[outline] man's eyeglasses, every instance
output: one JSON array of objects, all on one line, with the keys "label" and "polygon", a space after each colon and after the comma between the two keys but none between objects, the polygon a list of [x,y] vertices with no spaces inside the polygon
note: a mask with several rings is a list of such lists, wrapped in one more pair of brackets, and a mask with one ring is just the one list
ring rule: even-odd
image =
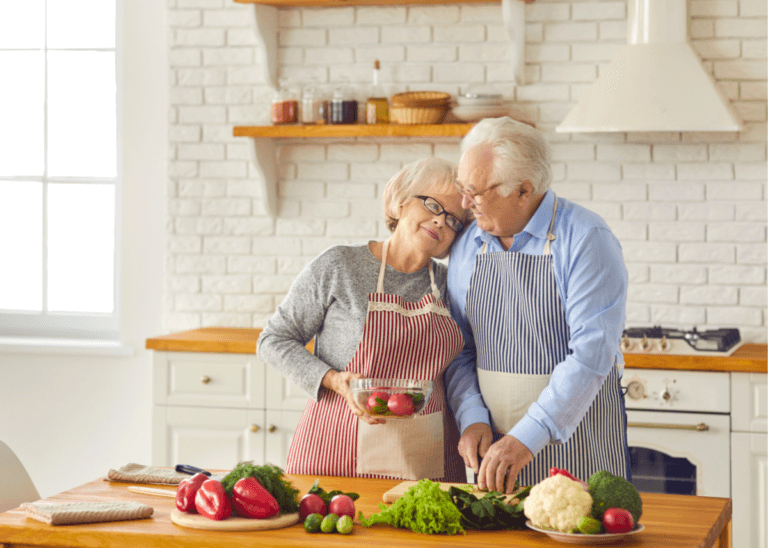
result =
[{"label": "man's eyeglasses", "polygon": [[472,192],[471,190],[467,189],[460,185],[458,185],[458,189],[461,194],[466,197],[471,201],[475,203],[479,203],[478,198],[491,190],[500,187],[505,183],[496,183],[481,191],[477,192]]},{"label": "man's eyeglasses", "polygon": [[445,215],[445,224],[456,233],[458,233],[462,231],[464,227],[463,223],[455,216],[447,212],[443,206],[438,201],[431,197],[419,195],[414,197],[422,200],[424,207],[431,213],[435,215]]}]

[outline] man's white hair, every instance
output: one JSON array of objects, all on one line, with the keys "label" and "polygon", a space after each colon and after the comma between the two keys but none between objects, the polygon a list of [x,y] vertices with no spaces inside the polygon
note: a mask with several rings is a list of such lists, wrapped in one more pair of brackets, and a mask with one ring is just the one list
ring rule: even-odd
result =
[{"label": "man's white hair", "polygon": [[462,140],[460,150],[462,159],[467,151],[479,146],[488,146],[492,152],[493,160],[489,184],[503,183],[498,189],[500,196],[507,196],[517,188],[522,181],[527,180],[533,185],[535,194],[543,194],[549,189],[552,179],[551,166],[551,150],[542,133],[530,125],[505,117],[484,119],[475,125]]}]

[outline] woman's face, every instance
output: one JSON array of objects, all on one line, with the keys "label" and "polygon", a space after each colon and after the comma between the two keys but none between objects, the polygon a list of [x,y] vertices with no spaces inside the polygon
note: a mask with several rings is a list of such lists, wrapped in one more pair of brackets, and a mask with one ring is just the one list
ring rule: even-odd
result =
[{"label": "woman's face", "polygon": [[[457,235],[457,233],[446,224],[446,217],[445,213],[436,215],[426,208],[421,198],[414,198],[401,206],[401,214],[395,232],[403,236],[405,240],[417,249],[425,252],[428,256],[437,258],[444,257],[448,252]],[[462,195],[453,190],[449,191],[432,189],[424,194],[439,203],[445,211],[461,220],[465,219],[465,210],[462,206]]]}]

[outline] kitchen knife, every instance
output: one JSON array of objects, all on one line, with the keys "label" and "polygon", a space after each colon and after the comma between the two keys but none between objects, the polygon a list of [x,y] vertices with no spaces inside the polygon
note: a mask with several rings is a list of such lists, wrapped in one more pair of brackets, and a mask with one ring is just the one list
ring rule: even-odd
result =
[{"label": "kitchen knife", "polygon": [[189,465],[182,464],[178,464],[174,467],[176,472],[188,474],[193,475],[199,473],[203,474],[210,477],[212,476],[211,472]]}]

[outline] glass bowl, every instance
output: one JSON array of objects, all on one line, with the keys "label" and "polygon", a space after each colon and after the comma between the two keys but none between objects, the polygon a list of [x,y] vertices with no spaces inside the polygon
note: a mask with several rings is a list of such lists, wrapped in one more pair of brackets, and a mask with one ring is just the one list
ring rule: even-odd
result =
[{"label": "glass bowl", "polygon": [[358,406],[372,416],[381,417],[387,419],[407,419],[417,415],[424,409],[430,398],[432,391],[432,381],[424,380],[419,380],[376,378],[350,380],[350,388]]}]

